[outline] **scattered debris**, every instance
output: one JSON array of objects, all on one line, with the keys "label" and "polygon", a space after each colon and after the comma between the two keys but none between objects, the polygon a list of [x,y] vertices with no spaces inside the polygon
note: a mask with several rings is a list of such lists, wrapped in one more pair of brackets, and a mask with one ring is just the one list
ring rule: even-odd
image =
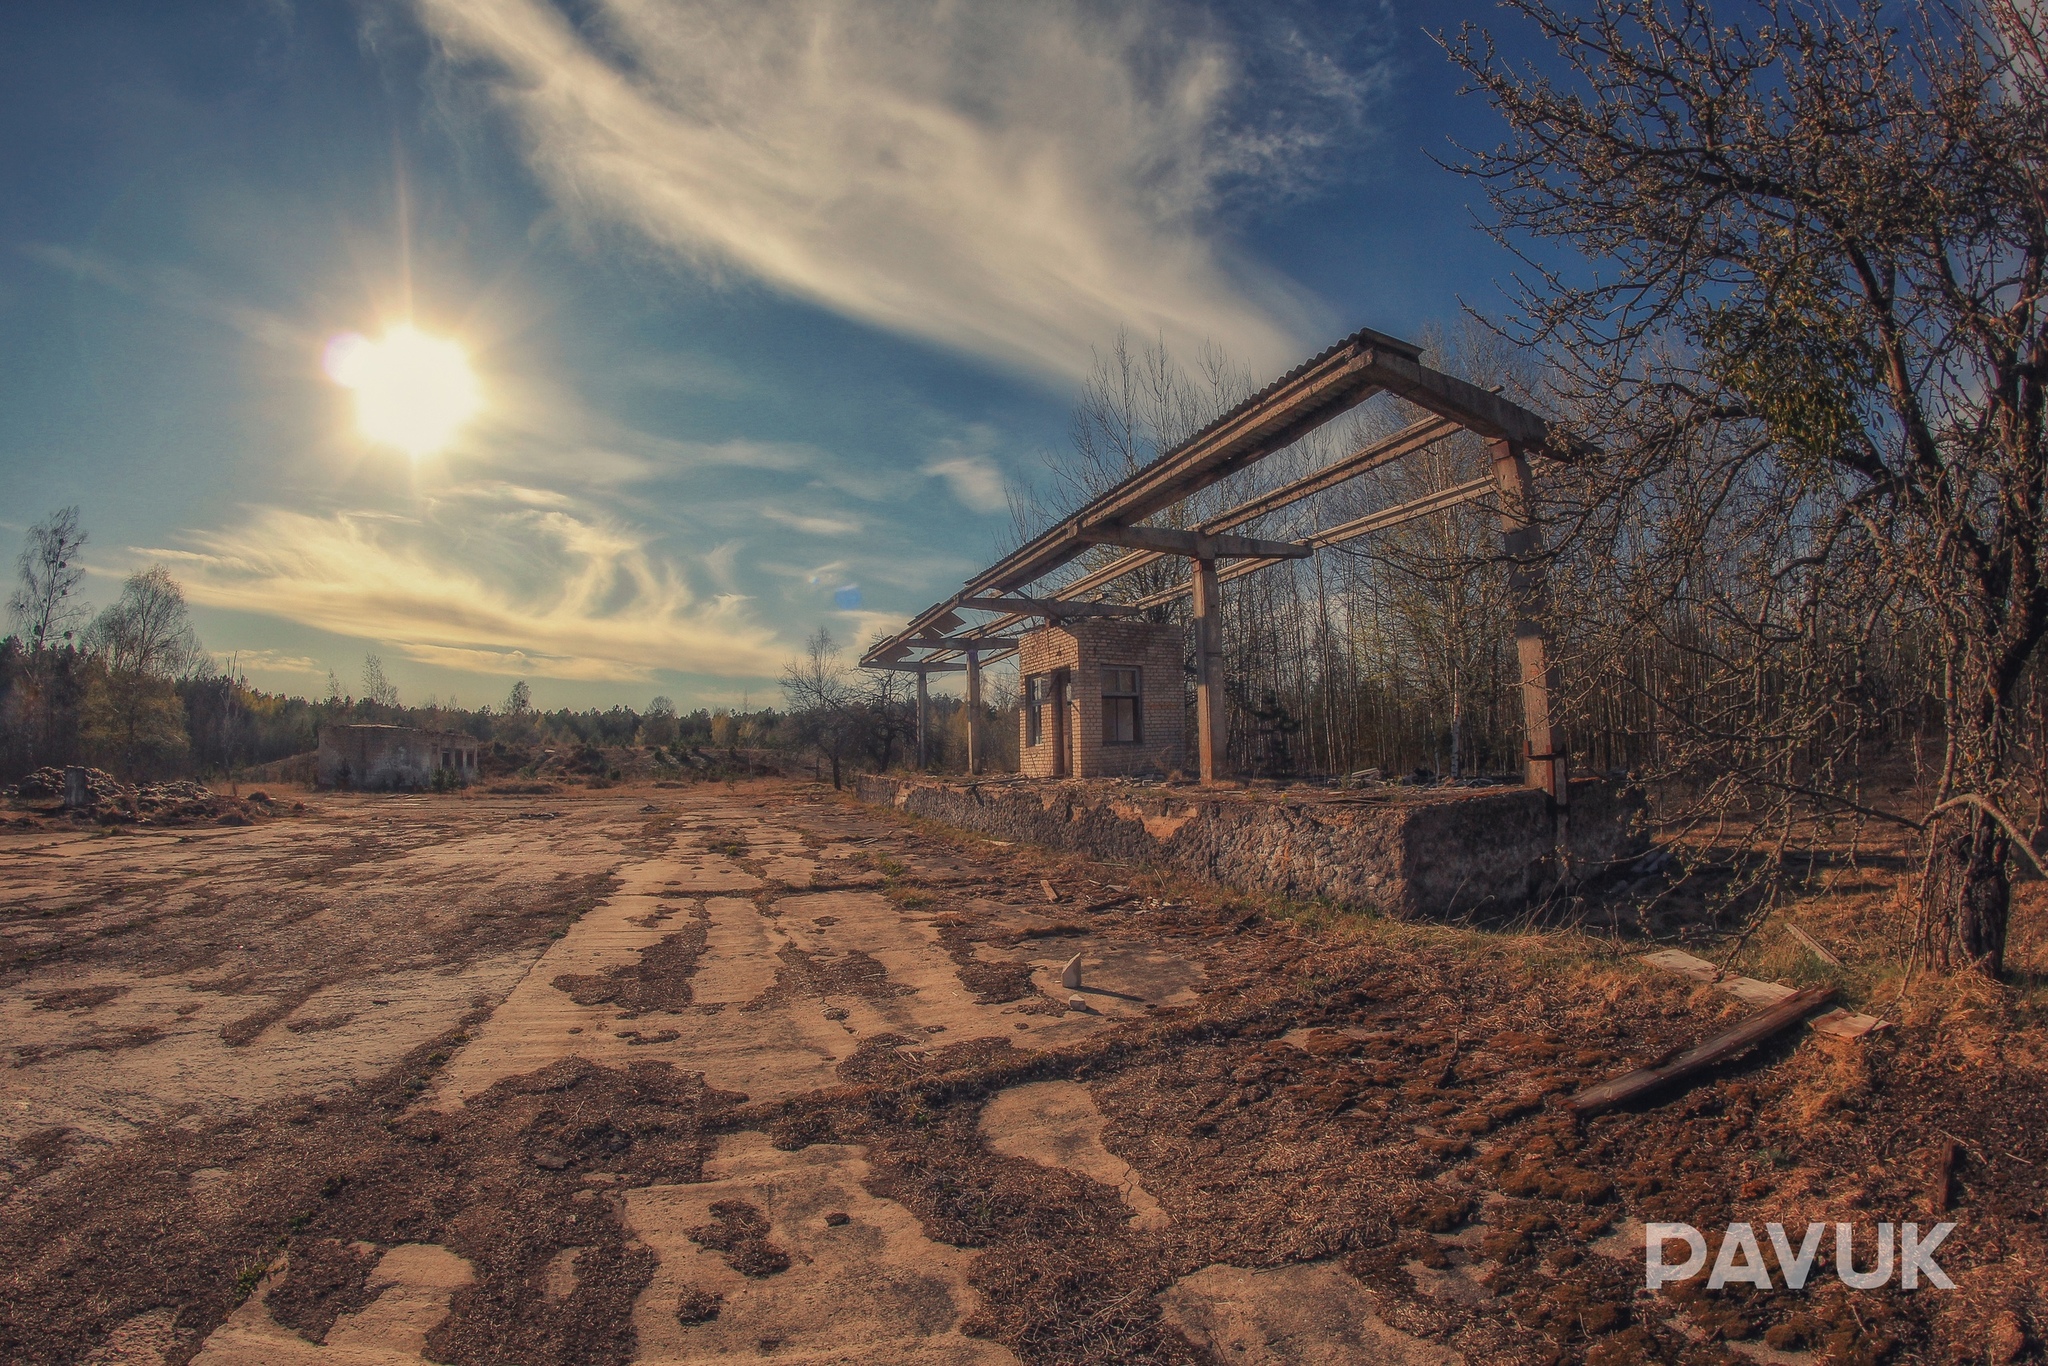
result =
[{"label": "scattered debris", "polygon": [[1961,1157],[1961,1146],[1952,1139],[1945,1139],[1938,1151],[1929,1194],[1929,1213],[1937,1216],[1947,1213],[1951,1207],[1953,1199],[1953,1178]]},{"label": "scattered debris", "polygon": [[1835,988],[1823,986],[1796,992],[1764,1011],[1657,1065],[1646,1066],[1582,1091],[1566,1102],[1572,1110],[1583,1116],[1615,1108],[1670,1083],[1699,1073],[1794,1025],[1833,998]]},{"label": "scattered debris", "polygon": [[686,1325],[709,1322],[718,1316],[723,1302],[724,1295],[693,1288],[679,1295],[676,1316],[679,1322]]},{"label": "scattered debris", "polygon": [[[204,822],[243,827],[279,814],[278,805],[266,793],[254,792],[246,799],[216,792],[190,779],[130,786],[101,769],[44,767],[29,774],[15,787],[0,790],[0,795],[34,803],[61,802],[61,806],[31,809],[48,819],[89,820],[101,825],[181,826]],[[291,809],[295,814],[304,808],[295,802]]]},{"label": "scattered debris", "polygon": [[769,1221],[760,1209],[749,1202],[737,1199],[714,1202],[710,1209],[713,1222],[690,1230],[687,1236],[701,1246],[722,1253],[733,1269],[750,1278],[760,1278],[786,1271],[792,1262],[788,1253],[767,1239],[770,1228]]},{"label": "scattered debris", "polygon": [[[1705,985],[1714,986],[1750,1004],[1769,1006],[1787,999],[1797,990],[1789,986],[1724,972],[1711,962],[1677,950],[1664,950],[1641,957],[1641,961],[1656,967],[1681,974]],[[1886,1022],[1877,1017],[1848,1011],[1838,1007],[1815,1015],[1808,1021],[1809,1027],[1817,1032],[1844,1039],[1856,1039],[1885,1026]]]}]

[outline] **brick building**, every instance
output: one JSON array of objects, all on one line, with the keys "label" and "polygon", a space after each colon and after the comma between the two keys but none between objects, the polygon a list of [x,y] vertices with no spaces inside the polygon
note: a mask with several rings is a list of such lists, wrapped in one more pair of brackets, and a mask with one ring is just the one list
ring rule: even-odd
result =
[{"label": "brick building", "polygon": [[1090,777],[1162,774],[1185,766],[1184,631],[1178,625],[1106,619],[1083,619],[1051,625],[1023,636],[1019,644],[1020,702],[1019,772],[1032,777]]},{"label": "brick building", "polygon": [[428,789],[434,785],[436,772],[447,774],[442,781],[466,784],[476,778],[478,741],[465,733],[386,725],[328,725],[320,729],[315,765],[315,783],[321,787],[366,790]]}]

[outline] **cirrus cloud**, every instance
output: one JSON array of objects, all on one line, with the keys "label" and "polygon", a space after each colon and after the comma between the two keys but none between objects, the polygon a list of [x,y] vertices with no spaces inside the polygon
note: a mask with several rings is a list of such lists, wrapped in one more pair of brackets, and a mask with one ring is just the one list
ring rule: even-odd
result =
[{"label": "cirrus cloud", "polygon": [[406,516],[365,510],[316,513],[264,506],[232,529],[192,533],[188,548],[141,549],[139,554],[171,564],[194,603],[263,614],[369,641],[423,662],[487,673],[596,681],[645,681],[666,670],[739,678],[774,674],[787,654],[772,630],[751,617],[746,598],[728,594],[700,598],[677,565],[661,556],[643,533],[609,518],[516,488],[487,486],[439,498]]},{"label": "cirrus cloud", "polygon": [[1002,473],[993,460],[981,455],[961,455],[931,462],[923,467],[923,474],[944,479],[956,497],[969,508],[979,512],[1000,512],[1008,506],[1008,497]]},{"label": "cirrus cloud", "polygon": [[[451,94],[482,90],[516,125],[529,165],[573,224],[622,228],[708,274],[744,276],[864,322],[1056,377],[1082,376],[1093,346],[1124,326],[1186,352],[1213,338],[1260,371],[1293,362],[1313,324],[1305,293],[1220,247],[1212,215],[1227,186],[1283,191],[1312,152],[1355,125],[1373,77],[1349,74],[1280,20],[1255,53],[1194,5],[1161,0],[1132,4],[805,0],[594,0],[569,14],[544,0],[414,0],[423,24],[449,62]],[[1250,114],[1248,66],[1287,66],[1258,72],[1258,115]]]}]

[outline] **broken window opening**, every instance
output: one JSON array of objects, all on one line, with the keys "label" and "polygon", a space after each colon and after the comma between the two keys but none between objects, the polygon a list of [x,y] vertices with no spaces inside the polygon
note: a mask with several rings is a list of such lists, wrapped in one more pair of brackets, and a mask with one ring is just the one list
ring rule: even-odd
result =
[{"label": "broken window opening", "polygon": [[1137,667],[1104,666],[1102,670],[1103,724],[1103,743],[1108,744],[1135,744],[1141,741],[1140,707],[1141,693],[1141,672]]},{"label": "broken window opening", "polygon": [[1025,711],[1025,745],[1036,746],[1043,742],[1042,709],[1050,703],[1052,696],[1052,681],[1049,675],[1032,676],[1027,683],[1027,703]]}]

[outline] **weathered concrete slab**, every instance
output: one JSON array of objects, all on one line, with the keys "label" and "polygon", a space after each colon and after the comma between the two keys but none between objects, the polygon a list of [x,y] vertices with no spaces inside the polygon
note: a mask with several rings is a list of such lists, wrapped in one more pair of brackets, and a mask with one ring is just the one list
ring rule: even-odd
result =
[{"label": "weathered concrete slab", "polygon": [[1012,1087],[991,1098],[981,1115],[981,1130],[991,1149],[1045,1165],[1067,1169],[1115,1189],[1132,1214],[1131,1227],[1145,1232],[1165,1229],[1172,1220],[1155,1196],[1146,1190],[1131,1167],[1107,1148],[1103,1138],[1104,1118],[1088,1088],[1076,1082],[1055,1080]]},{"label": "weathered concrete slab", "polygon": [[[889,1362],[913,1366],[1013,1366],[1017,1359],[1000,1345],[964,1336],[959,1329],[978,1301],[966,1278],[974,1253],[930,1241],[908,1209],[866,1191],[867,1164],[858,1148],[820,1143],[792,1153],[775,1149],[764,1135],[747,1133],[724,1139],[701,1184],[645,1187],[625,1196],[628,1224],[659,1257],[659,1268],[633,1310],[640,1366],[692,1363],[801,1363],[812,1366]],[[713,1221],[720,1202],[745,1202],[767,1222],[766,1239],[788,1259],[784,1270],[745,1276],[726,1255],[691,1236]],[[692,1298],[716,1302],[716,1311],[678,1317],[678,1304]]]},{"label": "weathered concrete slab", "polygon": [[395,1246],[382,1255],[367,1285],[375,1298],[360,1311],[342,1315],[327,1334],[325,1345],[311,1343],[272,1319],[267,1304],[270,1289],[281,1280],[277,1271],[209,1337],[194,1363],[201,1366],[429,1366],[424,1354],[427,1335],[446,1317],[453,1295],[475,1279],[469,1263],[443,1248],[425,1244]]},{"label": "weathered concrete slab", "polygon": [[1394,1329],[1379,1319],[1370,1296],[1344,1272],[1328,1263],[1308,1263],[1257,1271],[1218,1264],[1182,1278],[1161,1297],[1164,1320],[1222,1360],[1249,1366],[1463,1366],[1461,1355]]}]

